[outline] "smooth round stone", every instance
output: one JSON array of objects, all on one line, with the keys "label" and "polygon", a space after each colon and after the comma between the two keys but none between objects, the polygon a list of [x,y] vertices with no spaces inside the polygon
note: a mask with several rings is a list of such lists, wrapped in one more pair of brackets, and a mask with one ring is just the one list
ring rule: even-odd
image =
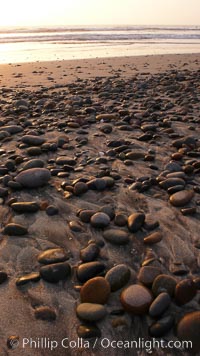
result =
[{"label": "smooth round stone", "polygon": [[[19,336],[16,335],[12,335],[8,337],[7,341],[7,345],[8,349],[14,350],[18,347],[19,343]],[[7,352],[6,353],[1,350],[3,349],[0,349],[2,356],[6,356]]]},{"label": "smooth round stone", "polygon": [[172,172],[180,172],[182,168],[181,169],[181,165],[174,161],[170,161],[172,162],[167,163],[164,168],[164,170],[166,170]]},{"label": "smooth round stone", "polygon": [[73,192],[74,194],[78,196],[87,192],[88,190],[88,185],[86,183],[82,182],[78,182],[74,185]]},{"label": "smooth round stone", "polygon": [[192,343],[192,350],[195,354],[196,353],[200,352],[200,336],[199,338],[200,332],[200,311],[196,311],[186,314],[179,322],[177,328],[177,337],[181,340],[186,341],[184,340],[191,341]]},{"label": "smooth round stone", "polygon": [[167,189],[167,193],[170,195],[175,194],[177,192],[184,190],[185,186],[181,185],[178,185],[171,187]]},{"label": "smooth round stone", "polygon": [[197,292],[197,290],[195,284],[192,279],[185,279],[177,283],[175,291],[175,299],[178,304],[182,305],[187,303],[194,298]]},{"label": "smooth round stone", "polygon": [[129,240],[129,235],[126,231],[118,229],[108,229],[103,232],[103,235],[104,239],[113,244],[118,245],[124,245],[128,243],[129,243],[130,239]]},{"label": "smooth round stone", "polygon": [[59,156],[56,160],[56,164],[61,165],[66,165],[75,166],[76,164],[76,160],[70,157],[62,156],[60,158]]},{"label": "smooth round stone", "polygon": [[191,147],[195,147],[196,145],[196,139],[192,136],[187,136],[182,138],[176,139],[176,140],[172,142],[172,146],[173,146],[179,149],[180,148],[184,145],[186,145],[190,147],[191,145]]},{"label": "smooth round stone", "polygon": [[145,214],[143,213],[135,213],[131,214],[128,218],[128,229],[132,232],[136,232],[143,226],[145,219]]},{"label": "smooth round stone", "polygon": [[106,213],[100,212],[95,213],[92,217],[91,216],[90,222],[93,227],[99,228],[103,228],[107,227],[110,223],[110,218]]},{"label": "smooth round stone", "polygon": [[105,124],[100,127],[100,131],[104,132],[104,133],[108,134],[112,132],[112,125],[108,124]]},{"label": "smooth round stone", "polygon": [[130,270],[128,266],[124,264],[120,264],[118,265],[117,265],[112,268],[106,273],[105,278],[109,283],[111,288],[112,293],[113,292],[123,287],[129,281],[131,274]]},{"label": "smooth round stone", "polygon": [[106,184],[106,188],[112,188],[114,186],[115,182],[113,178],[109,176],[105,176],[101,178],[104,180]]},{"label": "smooth round stone", "polygon": [[49,249],[40,253],[37,259],[39,263],[44,264],[51,264],[55,263],[67,261],[65,260],[69,259],[69,257],[68,253],[65,252],[64,249],[60,248],[52,248],[54,249]]},{"label": "smooth round stone", "polygon": [[28,274],[18,278],[16,281],[16,285],[19,286],[26,284],[30,282],[36,282],[40,280],[40,278],[41,278],[39,273],[38,272],[35,272]]},{"label": "smooth round stone", "polygon": [[140,285],[134,284],[135,285],[131,285],[122,291],[120,298],[120,300],[125,310],[128,312],[138,315],[146,314],[153,300],[152,294],[151,293],[147,288]]},{"label": "smooth round stone", "polygon": [[66,262],[59,262],[61,263],[56,263],[40,267],[40,274],[43,279],[48,282],[52,283],[56,283],[60,281],[60,280],[64,280],[70,275],[71,269],[70,265]]},{"label": "smooth round stone", "polygon": [[127,225],[127,216],[125,214],[121,213],[119,213],[115,214],[115,216],[114,223],[118,226],[123,226]]},{"label": "smooth round stone", "polygon": [[78,215],[82,222],[89,223],[91,218],[96,212],[93,210],[81,210],[79,214]]},{"label": "smooth round stone", "polygon": [[80,257],[83,262],[90,262],[95,260],[98,256],[100,252],[99,246],[98,245],[94,243],[90,243],[89,245],[84,248],[80,251]]},{"label": "smooth round stone", "polygon": [[40,208],[39,204],[36,202],[16,202],[12,204],[11,203],[11,208],[16,212],[20,214],[29,213],[33,213],[37,212]]},{"label": "smooth round stone", "polygon": [[57,215],[59,211],[57,207],[53,205],[49,205],[46,209],[46,213],[48,216],[52,216]]},{"label": "smooth round stone", "polygon": [[103,305],[99,304],[91,303],[82,303],[80,304],[79,304],[76,310],[77,316],[81,319],[88,321],[97,321],[105,317],[107,313],[106,309]]},{"label": "smooth round stone", "polygon": [[168,178],[159,183],[159,187],[160,185],[163,189],[167,189],[166,190],[170,188],[178,185],[185,186],[185,181],[183,179],[179,178]]},{"label": "smooth round stone", "polygon": [[51,321],[55,320],[57,316],[55,310],[47,306],[39,306],[41,307],[37,307],[34,312],[35,318],[38,319],[47,321]]},{"label": "smooth round stone", "polygon": [[189,203],[193,197],[194,195],[194,191],[190,190],[184,190],[177,192],[170,196],[170,202],[173,206],[178,207],[183,206]]},{"label": "smooth round stone", "polygon": [[4,229],[4,234],[6,235],[13,236],[11,235],[16,236],[22,236],[28,233],[28,232],[27,228],[19,224],[11,223],[7,225],[6,225]]},{"label": "smooth round stone", "polygon": [[21,126],[17,125],[5,125],[7,126],[2,126],[1,129],[3,131],[5,131],[12,135],[20,132],[24,130],[23,129]]},{"label": "smooth round stone", "polygon": [[99,338],[101,337],[101,332],[99,328],[96,325],[92,324],[88,324],[83,325],[80,325],[77,329],[77,333],[78,337],[82,339]]},{"label": "smooth round stone", "polygon": [[143,159],[145,157],[145,153],[140,151],[132,151],[128,153],[127,152],[125,156],[126,158],[126,159],[130,160],[134,160]]},{"label": "smooth round stone", "polygon": [[44,168],[32,168],[24,171],[23,171],[17,175],[15,179],[17,183],[20,183],[23,187],[28,188],[37,188],[47,184],[51,177],[50,171]]},{"label": "smooth round stone", "polygon": [[169,306],[171,302],[171,299],[168,293],[164,292],[162,293],[160,293],[154,300],[149,309],[149,315],[154,318],[156,318],[162,315]]},{"label": "smooth round stone", "polygon": [[105,189],[107,184],[105,180],[102,178],[95,178],[87,182],[87,184],[89,189],[101,191]]},{"label": "smooth round stone", "polygon": [[162,275],[157,276],[154,281],[152,287],[152,291],[155,296],[163,292],[167,292],[170,296],[173,296],[174,295],[177,282],[175,278],[169,275],[164,274],[160,274]]},{"label": "smooth round stone", "polygon": [[102,273],[105,269],[105,265],[102,263],[98,261],[91,261],[93,262],[84,263],[78,266],[77,271],[77,277],[79,281],[83,283],[92,278]]},{"label": "smooth round stone", "polygon": [[0,284],[4,283],[8,278],[8,276],[6,272],[2,271],[0,271]]},{"label": "smooth round stone", "polygon": [[156,277],[161,274],[161,269],[159,267],[149,266],[144,266],[140,268],[138,276],[138,280],[143,284],[148,287],[152,285],[153,282]]},{"label": "smooth round stone", "polygon": [[157,243],[161,241],[163,237],[162,233],[159,231],[157,231],[149,235],[144,238],[144,242],[145,244],[149,244],[149,245]]},{"label": "smooth round stone", "polygon": [[69,222],[69,226],[72,231],[77,232],[81,232],[83,229],[82,225],[79,221],[73,220]]},{"label": "smooth round stone", "polygon": [[27,154],[30,156],[38,156],[42,154],[42,151],[40,147],[29,147],[27,150]]},{"label": "smooth round stone", "polygon": [[184,215],[191,215],[195,214],[197,210],[196,207],[191,207],[189,208],[185,208],[181,209],[181,213]]},{"label": "smooth round stone", "polygon": [[43,137],[39,136],[30,135],[26,135],[22,137],[21,140],[24,143],[31,146],[38,146],[42,145],[45,141],[45,139]]},{"label": "smooth round stone", "polygon": [[161,337],[168,333],[170,331],[174,324],[174,320],[173,316],[169,315],[168,315],[164,317],[155,322],[150,326],[149,330],[149,334],[154,337]]},{"label": "smooth round stone", "polygon": [[110,205],[106,205],[102,206],[99,210],[99,212],[102,212],[106,214],[110,217],[110,220],[113,220],[115,216],[115,210],[114,206]]},{"label": "smooth round stone", "polygon": [[43,168],[44,166],[44,161],[40,159],[32,159],[28,161],[23,165],[23,170],[25,170],[33,168]]},{"label": "smooth round stone", "polygon": [[94,277],[86,282],[81,288],[80,293],[81,302],[84,303],[89,303],[104,304],[107,302],[110,295],[110,285],[106,279],[102,277]]}]

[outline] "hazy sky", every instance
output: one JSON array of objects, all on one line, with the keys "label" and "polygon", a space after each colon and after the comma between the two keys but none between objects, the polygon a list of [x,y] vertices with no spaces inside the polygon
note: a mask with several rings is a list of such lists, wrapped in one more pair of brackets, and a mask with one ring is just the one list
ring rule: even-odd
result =
[{"label": "hazy sky", "polygon": [[0,26],[48,25],[74,25],[115,24],[142,24],[150,25],[155,24],[162,25],[200,25],[200,0],[1,0],[0,15]]}]

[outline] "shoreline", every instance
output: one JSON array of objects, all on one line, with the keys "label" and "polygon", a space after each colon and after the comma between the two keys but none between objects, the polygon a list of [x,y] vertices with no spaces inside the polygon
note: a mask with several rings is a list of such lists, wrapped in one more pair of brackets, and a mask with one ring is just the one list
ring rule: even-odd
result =
[{"label": "shoreline", "polygon": [[172,70],[198,70],[200,61],[200,53],[196,53],[192,54],[178,54],[150,55],[115,57],[110,57],[86,59],[60,60],[40,62],[35,62],[0,64],[0,84],[2,88],[8,87],[15,89],[27,89],[36,90],[39,88],[44,86],[49,87],[68,84],[81,79],[93,79],[96,77],[110,77],[117,76],[125,78],[138,75],[139,74],[152,74],[164,72]]}]

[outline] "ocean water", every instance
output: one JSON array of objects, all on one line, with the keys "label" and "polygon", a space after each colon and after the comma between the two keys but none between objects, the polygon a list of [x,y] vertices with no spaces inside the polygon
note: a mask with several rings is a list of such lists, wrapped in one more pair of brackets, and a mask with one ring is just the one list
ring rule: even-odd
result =
[{"label": "ocean water", "polygon": [[180,53],[200,53],[200,26],[70,26],[58,26],[56,27],[28,27],[24,28],[4,27],[0,27],[0,63],[11,63],[58,60],[91,58],[104,57],[125,56]]}]

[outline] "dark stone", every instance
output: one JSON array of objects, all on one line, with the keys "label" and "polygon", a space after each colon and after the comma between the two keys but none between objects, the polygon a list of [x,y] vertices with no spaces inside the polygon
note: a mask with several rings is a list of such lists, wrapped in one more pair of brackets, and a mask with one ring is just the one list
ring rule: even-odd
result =
[{"label": "dark stone", "polygon": [[200,339],[199,335],[200,327],[200,311],[195,311],[193,312],[187,313],[179,322],[177,328],[177,335],[180,340],[185,341],[190,341],[192,344],[192,348],[193,354],[198,354],[200,351]]},{"label": "dark stone", "polygon": [[175,297],[176,303],[182,305],[187,303],[194,298],[197,292],[197,290],[195,284],[192,279],[185,279],[177,283],[175,291]]},{"label": "dark stone", "polygon": [[145,214],[143,213],[135,213],[131,214],[128,218],[128,229],[132,232],[136,232],[143,226],[145,219]]},{"label": "dark stone", "polygon": [[28,188],[37,188],[42,186],[48,183],[48,182],[51,177],[50,171],[44,168],[32,168],[21,172],[21,173],[18,174],[16,178],[15,178],[17,183],[20,183],[23,187]]},{"label": "dark stone", "polygon": [[99,228],[103,228],[107,227],[110,223],[110,217],[106,214],[102,212],[98,212],[96,213],[91,217],[90,222],[93,227]]},{"label": "dark stone", "polygon": [[91,303],[104,304],[107,302],[110,295],[110,285],[106,279],[102,277],[94,277],[87,281],[86,282],[81,288],[80,292],[81,302],[84,303]]},{"label": "dark stone", "polygon": [[105,189],[107,185],[105,180],[102,178],[95,178],[87,182],[87,184],[89,189],[101,191]]},{"label": "dark stone", "polygon": [[84,339],[96,338],[100,338],[101,336],[101,332],[99,328],[96,325],[92,324],[83,324],[78,327],[77,332],[78,337]]},{"label": "dark stone", "polygon": [[115,266],[108,271],[105,276],[105,279],[109,282],[111,289],[112,292],[117,290],[123,287],[129,281],[131,274],[130,270],[128,266],[124,264],[120,264]]},{"label": "dark stone", "polygon": [[52,248],[54,249],[49,249],[39,254],[38,258],[37,258],[39,263],[46,264],[52,264],[60,262],[63,262],[69,259],[69,255],[68,253],[63,250],[65,249],[59,248]]},{"label": "dark stone", "polygon": [[103,318],[104,318],[107,313],[106,309],[103,305],[99,304],[91,303],[82,303],[77,306],[76,311],[78,317],[83,320],[90,321],[90,322],[97,321]]},{"label": "dark stone", "polygon": [[127,225],[127,216],[125,214],[121,213],[117,213],[116,215],[115,213],[115,217],[114,222],[117,226],[122,226],[120,227]]},{"label": "dark stone", "polygon": [[178,192],[177,192],[170,196],[170,202],[173,206],[178,207],[183,206],[190,202],[194,195],[194,191],[192,190],[183,190]]},{"label": "dark stone", "polygon": [[35,318],[38,319],[46,321],[52,321],[56,320],[56,316],[57,317],[55,310],[47,306],[39,306],[41,307],[37,307],[34,312]]},{"label": "dark stone", "polygon": [[96,212],[97,211],[91,210],[81,210],[78,215],[82,222],[89,223],[91,218]]},{"label": "dark stone", "polygon": [[88,185],[86,183],[82,182],[78,182],[74,185],[73,192],[74,194],[78,196],[87,192],[88,190]]},{"label": "dark stone", "polygon": [[33,168],[43,168],[44,166],[44,161],[43,161],[40,159],[32,159],[28,161],[23,165],[23,170],[25,170]]},{"label": "dark stone", "polygon": [[139,315],[146,314],[153,300],[153,298],[151,292],[145,287],[137,284],[133,284],[123,290],[120,297],[120,300],[125,310],[133,314]]},{"label": "dark stone", "polygon": [[16,212],[20,214],[27,213],[34,213],[38,211],[40,207],[38,203],[36,202],[16,202],[12,204],[11,203],[11,208]]},{"label": "dark stone", "polygon": [[[15,350],[19,345],[19,336],[13,335],[12,335],[8,337],[7,341],[7,345],[8,349]],[[5,356],[5,353],[4,354]]]},{"label": "dark stone", "polygon": [[21,140],[22,142],[30,146],[38,146],[42,145],[45,141],[45,139],[43,137],[39,136],[30,135],[26,135],[21,138]]},{"label": "dark stone", "polygon": [[57,207],[53,205],[49,205],[46,209],[46,214],[49,216],[57,215],[59,211]]},{"label": "dark stone", "polygon": [[170,296],[173,296],[174,295],[177,282],[175,278],[169,275],[164,274],[160,274],[162,275],[157,276],[154,281],[152,287],[152,291],[155,296],[163,292],[167,292]]},{"label": "dark stone", "polygon": [[108,229],[104,231],[103,234],[104,239],[108,241],[113,244],[118,245],[123,245],[129,243],[130,239],[129,240],[129,235],[126,231],[118,229]]},{"label": "dark stone", "polygon": [[95,260],[98,256],[100,252],[100,250],[99,246],[95,243],[90,243],[87,247],[83,248],[80,252],[80,257],[83,262],[90,262]]},{"label": "dark stone", "polygon": [[5,131],[12,135],[23,131],[23,128],[21,126],[17,125],[9,125],[5,126],[2,126],[1,129],[3,131]]},{"label": "dark stone", "polygon": [[159,183],[159,187],[160,186],[164,189],[166,190],[172,187],[177,186],[183,186],[183,187],[185,186],[185,182],[184,180],[180,178],[175,178],[175,177],[173,178],[169,178],[165,179]]},{"label": "dark stone", "polygon": [[8,278],[8,276],[6,272],[2,271],[0,271],[0,284],[4,283]]},{"label": "dark stone", "polygon": [[154,318],[160,317],[165,311],[169,306],[171,302],[171,299],[168,293],[164,292],[162,293],[160,293],[154,300],[149,309],[149,315]]},{"label": "dark stone", "polygon": [[36,282],[40,280],[40,278],[41,278],[39,273],[38,272],[35,272],[28,274],[18,278],[16,281],[16,285],[19,286],[26,284],[30,282]]},{"label": "dark stone", "polygon": [[30,156],[38,156],[42,154],[42,151],[40,147],[29,147],[27,150],[27,154]]},{"label": "dark stone", "polygon": [[83,283],[92,278],[99,275],[100,274],[105,271],[105,265],[102,263],[98,261],[91,261],[93,262],[84,263],[78,266],[77,271],[77,277],[79,281]]},{"label": "dark stone", "polygon": [[61,280],[65,280],[70,275],[71,269],[70,265],[66,262],[59,262],[61,263],[56,263],[40,267],[40,274],[43,279],[48,282],[52,283],[56,283],[60,281]]},{"label": "dark stone", "polygon": [[144,266],[140,268],[138,276],[138,280],[143,284],[148,287],[151,286],[156,277],[161,274],[161,269],[159,267],[151,266]]},{"label": "dark stone", "polygon": [[155,231],[157,232],[152,233],[149,235],[145,237],[144,238],[144,244],[148,244],[151,245],[157,243],[161,241],[163,237],[162,233],[159,231]]},{"label": "dark stone", "polygon": [[3,232],[5,235],[14,236],[22,236],[28,233],[28,229],[23,226],[19,224],[11,223],[7,225],[6,225]]},{"label": "dark stone", "polygon": [[61,165],[66,165],[75,166],[76,164],[76,160],[70,157],[62,156],[58,157],[56,160],[56,164]]}]

